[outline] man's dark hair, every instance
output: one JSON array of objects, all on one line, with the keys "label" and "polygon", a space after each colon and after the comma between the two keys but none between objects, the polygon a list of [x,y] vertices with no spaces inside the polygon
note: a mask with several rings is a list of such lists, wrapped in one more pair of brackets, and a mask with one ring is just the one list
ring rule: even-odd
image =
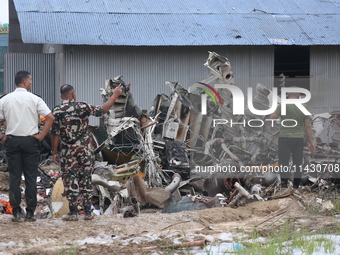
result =
[{"label": "man's dark hair", "polygon": [[30,73],[27,71],[18,71],[15,76],[15,82],[16,86],[22,83],[23,83],[23,81],[27,79],[28,77],[29,79]]},{"label": "man's dark hair", "polygon": [[61,95],[65,95],[69,93],[70,91],[74,90],[73,86],[68,84],[65,84],[61,86],[60,91]]}]

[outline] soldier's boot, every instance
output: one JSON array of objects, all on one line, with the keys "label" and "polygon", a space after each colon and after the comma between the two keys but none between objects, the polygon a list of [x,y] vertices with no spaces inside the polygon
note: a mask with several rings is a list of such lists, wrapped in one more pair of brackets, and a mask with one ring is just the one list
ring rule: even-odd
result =
[{"label": "soldier's boot", "polygon": [[69,206],[70,210],[71,211],[67,214],[63,216],[62,215],[62,220],[69,221],[78,221],[78,209],[76,205],[71,205],[73,206]]},{"label": "soldier's boot", "polygon": [[85,205],[84,207],[85,215],[84,220],[92,220],[94,218],[92,214],[91,208],[91,204],[89,205]]}]

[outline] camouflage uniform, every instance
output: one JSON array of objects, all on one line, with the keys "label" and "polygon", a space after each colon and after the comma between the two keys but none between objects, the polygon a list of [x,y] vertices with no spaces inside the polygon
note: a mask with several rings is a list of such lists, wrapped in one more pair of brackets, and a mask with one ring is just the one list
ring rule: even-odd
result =
[{"label": "camouflage uniform", "polygon": [[52,134],[60,136],[61,146],[61,153],[60,158],[62,177],[65,188],[66,196],[69,202],[70,206],[76,206],[78,199],[82,200],[84,206],[89,205],[92,191],[91,177],[94,160],[94,150],[88,128],[89,116],[92,115],[98,117],[103,115],[103,110],[101,106],[95,106],[81,102],[76,102],[73,100],[63,100],[62,104],[53,108],[53,113],[55,120],[51,130]]}]

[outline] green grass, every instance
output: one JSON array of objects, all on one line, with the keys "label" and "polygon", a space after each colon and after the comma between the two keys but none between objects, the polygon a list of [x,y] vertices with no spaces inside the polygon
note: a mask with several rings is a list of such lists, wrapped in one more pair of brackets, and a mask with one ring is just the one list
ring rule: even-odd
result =
[{"label": "green grass", "polygon": [[238,240],[245,248],[234,253],[239,254],[265,255],[280,254],[292,254],[293,249],[299,249],[302,253],[307,255],[317,251],[322,252],[331,253],[335,251],[335,244],[330,240],[321,235],[330,232],[320,230],[311,234],[307,226],[297,229],[295,228],[293,224],[287,222],[280,227],[276,227],[277,229],[263,236],[257,230],[253,229],[248,239],[242,238],[242,240]]},{"label": "green grass", "polygon": [[[240,244],[240,249],[232,251],[225,252],[225,254],[270,255],[276,254],[283,255],[289,255],[298,250],[299,254],[308,255],[312,254],[316,252],[333,254],[337,245],[325,235],[327,235],[340,233],[340,223],[334,223],[326,225],[323,228],[315,230],[309,221],[303,225],[296,223],[296,219],[287,219],[281,226],[272,226],[271,229],[262,230],[254,229],[247,233],[243,232],[235,233],[233,236],[233,243],[236,244],[236,243]],[[197,247],[185,247],[176,249],[171,245],[174,240],[168,240],[160,239],[159,244],[162,249],[162,254],[194,254],[193,251],[197,251]],[[218,254],[222,254],[223,250],[219,241],[206,245],[201,252],[208,255],[214,255],[216,251],[216,248],[220,248]],[[180,236],[186,236],[186,232],[184,230]]]},{"label": "green grass", "polygon": [[333,203],[334,207],[332,210],[332,214],[335,215],[339,214],[340,216],[340,198],[338,197],[336,198],[335,198]]},{"label": "green grass", "polygon": [[57,253],[59,255],[73,255],[77,254],[78,250],[78,247],[74,245],[72,245],[70,246],[61,248]]}]

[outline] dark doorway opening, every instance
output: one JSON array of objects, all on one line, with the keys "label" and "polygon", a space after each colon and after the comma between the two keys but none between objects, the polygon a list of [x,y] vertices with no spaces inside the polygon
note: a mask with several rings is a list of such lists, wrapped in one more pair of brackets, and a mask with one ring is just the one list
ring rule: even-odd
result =
[{"label": "dark doorway opening", "polygon": [[283,86],[288,87],[295,86],[304,88],[310,90],[310,55],[310,50],[309,46],[275,46],[274,65],[274,87],[281,87]]}]

